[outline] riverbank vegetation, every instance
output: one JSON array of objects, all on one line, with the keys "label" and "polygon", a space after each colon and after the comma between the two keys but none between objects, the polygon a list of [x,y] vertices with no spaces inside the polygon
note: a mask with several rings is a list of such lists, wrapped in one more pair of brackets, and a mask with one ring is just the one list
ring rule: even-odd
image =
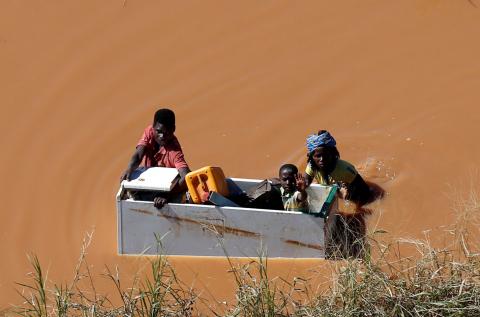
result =
[{"label": "riverbank vegetation", "polygon": [[[480,204],[475,193],[460,202],[455,209],[458,219],[450,228],[444,230],[447,242],[434,247],[427,235],[421,240],[381,238],[386,232],[378,230],[361,239],[368,242],[362,257],[333,261],[333,277],[327,287],[319,289],[308,280],[298,277],[289,281],[269,275],[267,258],[262,256],[246,264],[240,264],[227,256],[231,267],[231,273],[236,283],[235,302],[218,312],[202,299],[196,291],[179,280],[167,257],[159,256],[151,258],[149,271],[142,277],[136,277],[132,285],[125,287],[119,277],[118,269],[106,269],[104,273],[121,299],[120,303],[113,303],[112,299],[96,292],[93,277],[85,263],[86,250],[91,240],[91,234],[85,239],[73,280],[69,284],[59,285],[50,283],[46,278],[45,273],[36,256],[29,257],[33,268],[30,281],[19,285],[20,304],[9,311],[6,315],[35,316],[193,316],[199,315],[212,316],[299,316],[480,316],[480,257],[478,240]],[[401,251],[405,245],[413,247],[414,252],[410,252],[408,256],[403,256]],[[87,281],[88,288],[79,286],[81,281]]]}]

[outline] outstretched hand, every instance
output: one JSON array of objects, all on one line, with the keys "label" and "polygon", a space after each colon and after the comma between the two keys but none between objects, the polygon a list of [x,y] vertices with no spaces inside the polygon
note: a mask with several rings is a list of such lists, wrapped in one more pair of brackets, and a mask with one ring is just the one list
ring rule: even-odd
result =
[{"label": "outstretched hand", "polygon": [[305,179],[302,174],[298,173],[295,176],[297,190],[301,192],[305,191],[306,187],[307,187],[307,183]]}]

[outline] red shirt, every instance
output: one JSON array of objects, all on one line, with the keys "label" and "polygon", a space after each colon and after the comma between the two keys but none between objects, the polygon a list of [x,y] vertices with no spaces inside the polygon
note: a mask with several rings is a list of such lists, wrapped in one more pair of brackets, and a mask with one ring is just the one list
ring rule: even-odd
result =
[{"label": "red shirt", "polygon": [[166,167],[179,169],[182,168],[188,168],[188,164],[186,162],[180,145],[177,138],[174,136],[172,140],[167,144],[160,147],[157,151],[158,145],[155,140],[153,127],[150,124],[144,131],[142,136],[137,145],[138,146],[145,146],[145,161],[144,163],[145,167]]}]

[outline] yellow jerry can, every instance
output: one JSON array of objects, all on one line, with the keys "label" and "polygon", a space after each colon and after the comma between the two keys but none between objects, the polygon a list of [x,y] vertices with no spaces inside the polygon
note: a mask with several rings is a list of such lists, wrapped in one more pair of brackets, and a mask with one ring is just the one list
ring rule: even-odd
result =
[{"label": "yellow jerry can", "polygon": [[208,197],[211,190],[224,196],[228,196],[229,192],[224,173],[220,167],[214,167],[208,166],[191,172],[186,175],[186,182],[188,189],[191,198],[194,203],[202,203],[208,201]]}]

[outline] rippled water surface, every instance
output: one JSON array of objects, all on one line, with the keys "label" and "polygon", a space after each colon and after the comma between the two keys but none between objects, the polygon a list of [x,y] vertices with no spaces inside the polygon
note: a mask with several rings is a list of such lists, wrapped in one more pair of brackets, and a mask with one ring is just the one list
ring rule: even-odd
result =
[{"label": "rippled water surface", "polygon": [[[207,165],[221,166],[228,176],[251,178],[273,177],[283,162],[305,165],[305,135],[322,128],[330,130],[337,140],[341,157],[355,164],[366,179],[383,187],[387,193],[383,201],[376,203],[367,223],[387,230],[395,236],[420,236],[424,230],[438,228],[453,221],[453,189],[464,191],[478,183],[480,98],[480,44],[478,37],[480,14],[473,1],[430,0],[385,2],[381,1],[306,1],[301,3],[284,1],[121,1],[65,1],[35,2],[5,0],[0,2],[0,137],[1,155],[0,288],[0,307],[17,301],[13,281],[24,281],[30,269],[25,254],[34,251],[48,270],[50,279],[57,281],[71,278],[85,232],[94,230],[94,239],[88,253],[88,261],[99,274],[106,265],[118,265],[127,276],[143,265],[140,260],[116,256],[115,194],[120,176],[144,127],[150,123],[157,106],[171,106],[177,114],[177,134],[192,170]],[[172,260],[183,278],[217,299],[233,298],[225,292],[233,286],[224,259],[181,258]],[[272,274],[310,274],[322,261],[271,261]]]}]

